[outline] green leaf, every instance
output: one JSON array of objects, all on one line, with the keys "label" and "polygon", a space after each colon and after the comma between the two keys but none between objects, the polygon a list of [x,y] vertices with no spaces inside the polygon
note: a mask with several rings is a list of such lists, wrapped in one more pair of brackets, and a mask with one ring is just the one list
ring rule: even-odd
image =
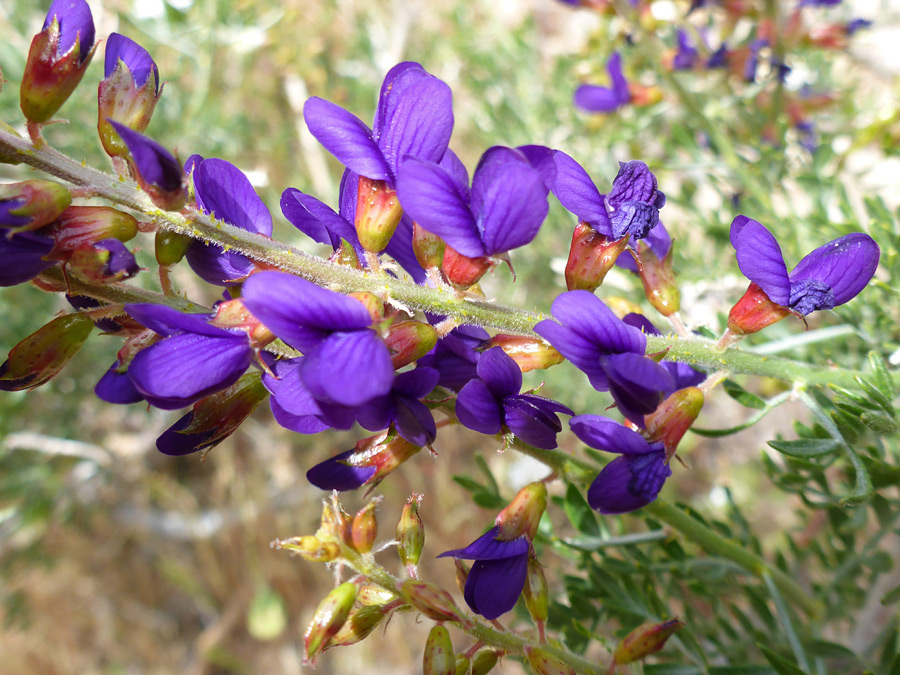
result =
[{"label": "green leaf", "polygon": [[864,378],[856,377],[857,381],[872,400],[888,414],[892,414],[894,409],[893,405],[890,399],[886,396],[874,385]]},{"label": "green leaf", "polygon": [[835,451],[841,447],[841,443],[833,438],[831,439],[802,439],[786,441],[769,441],[768,445],[779,452],[792,457],[802,458],[819,457]]},{"label": "green leaf", "polygon": [[880,601],[882,605],[886,606],[894,603],[900,600],[900,584],[890,591],[883,596]]},{"label": "green leaf", "polygon": [[804,671],[795,664],[774,652],[758,642],[757,646],[762,652],[765,657],[779,675],[807,675]]},{"label": "green leaf", "polygon": [[726,393],[739,403],[746,407],[759,410],[766,408],[766,402],[760,397],[748,392],[739,385],[731,380],[727,379],[721,384]]},{"label": "green leaf", "polygon": [[858,662],[858,656],[850,649],[846,646],[831,642],[819,640],[812,640],[805,643],[806,649],[818,658],[828,658],[851,659]]},{"label": "green leaf", "polygon": [[581,489],[570,483],[567,488],[564,505],[564,510],[570,521],[575,528],[579,532],[597,537],[601,534],[601,532],[594,513],[582,495]]},{"label": "green leaf", "polygon": [[900,430],[900,424],[891,418],[877,413],[869,412],[863,412],[860,416],[861,421],[872,430],[880,434],[889,435],[897,434]]},{"label": "green leaf", "polygon": [[896,394],[896,389],[891,372],[890,372],[884,359],[879,353],[872,351],[868,355],[868,361],[872,371],[872,375],[871,379],[873,383],[883,395],[889,399],[893,399]]}]

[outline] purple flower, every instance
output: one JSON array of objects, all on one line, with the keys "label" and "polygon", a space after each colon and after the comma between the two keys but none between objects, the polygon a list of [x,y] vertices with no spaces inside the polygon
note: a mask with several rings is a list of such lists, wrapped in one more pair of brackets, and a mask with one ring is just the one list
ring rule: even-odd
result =
[{"label": "purple flower", "polygon": [[556,413],[575,414],[568,408],[550,399],[530,394],[519,394],[522,383],[522,373],[515,361],[498,346],[483,353],[477,362],[477,378],[468,382],[459,393],[456,402],[456,414],[460,422],[468,428],[488,435],[499,434],[505,427],[523,441],[538,448],[549,449],[557,447],[556,435],[563,429]]},{"label": "purple flower", "polygon": [[581,415],[570,420],[570,427],[577,437],[592,448],[615,453],[622,455],[605,466],[589,488],[587,498],[590,506],[603,514],[621,514],[639,509],[655,500],[666,480],[672,473],[666,462],[664,443],[650,443],[638,433],[602,416],[594,415]]},{"label": "purple flower", "polygon": [[789,274],[778,242],[768,229],[755,220],[739,214],[732,222],[730,236],[741,272],[751,281],[759,286],[772,302],[805,316],[814,311],[833,308],[847,302],[858,294],[870,281],[878,265],[881,250],[871,237],[862,233],[852,233],[834,240],[816,249],[803,258]]},{"label": "purple flower", "polygon": [[851,36],[857,31],[870,28],[874,23],[870,20],[858,18],[847,23],[845,27],[845,32],[847,36]]},{"label": "purple flower", "polygon": [[307,472],[307,478],[309,482],[323,490],[349,491],[357,489],[372,479],[377,470],[375,466],[364,466],[352,465],[344,462],[355,453],[356,449],[350,449],[318,464]]},{"label": "purple flower", "polygon": [[157,142],[119,122],[109,118],[105,120],[113,127],[127,147],[130,154],[130,161],[133,172],[142,188],[148,193],[157,205],[167,210],[179,210],[184,204],[187,198],[187,194],[182,166],[170,152]]},{"label": "purple flower", "polygon": [[574,94],[574,102],[575,106],[589,112],[610,113],[629,103],[631,99],[628,84],[622,73],[621,56],[618,52],[614,52],[610,57],[607,63],[607,68],[612,86],[608,88],[594,85],[581,85]]},{"label": "purple flower", "polygon": [[[664,361],[660,364],[672,375],[674,384],[673,391],[698,385],[706,379],[706,373],[699,371],[684,363],[668,361]],[[662,334],[649,319],[640,314],[630,313],[621,320],[626,324],[639,329],[646,335],[653,335],[658,336]]]},{"label": "purple flower", "polygon": [[[649,233],[642,241],[646,244],[659,260],[663,260],[668,253],[672,245],[672,239],[663,223],[660,221]],[[617,266],[638,274],[638,267],[632,255],[622,255],[617,258],[616,263]]]},{"label": "purple flower", "polygon": [[508,541],[497,540],[499,526],[495,526],[476,540],[464,548],[447,551],[439,555],[438,558],[449,557],[475,561],[467,577],[464,590],[464,597],[467,604],[473,611],[489,620],[495,619],[513,608],[525,584],[530,545],[525,535]]},{"label": "purple flower", "polygon": [[356,489],[365,484],[376,484],[401,464],[420,451],[421,447],[410,443],[392,431],[388,431],[359,441],[354,448],[318,464],[307,472],[307,479],[314,485],[324,490],[334,490],[343,491]]},{"label": "purple flower", "polygon": [[439,385],[457,392],[471,380],[477,378],[477,365],[480,354],[479,350],[490,338],[489,334],[481,328],[473,326],[460,326],[439,340],[434,349],[418,361],[418,367],[431,367],[439,372]]},{"label": "purple flower", "polygon": [[[215,218],[244,230],[271,237],[273,225],[271,215],[244,174],[232,164],[224,160],[215,158],[204,159],[195,155],[188,159],[187,166],[192,173],[197,206],[206,213],[214,214]],[[218,245],[197,241],[189,246],[186,256],[191,267],[201,278],[214,285],[229,286],[243,279],[254,270],[254,263],[243,254],[233,251],[225,251]]]},{"label": "purple flower", "polygon": [[824,7],[832,7],[841,4],[842,0],[801,0],[798,6],[801,7],[807,6]]},{"label": "purple flower", "polygon": [[600,193],[596,185],[582,166],[570,156],[562,151],[557,151],[554,157],[556,176],[552,186],[553,193],[564,207],[578,217],[580,221],[586,222],[594,229],[608,238],[612,238],[612,228],[604,195]]},{"label": "purple flower", "polygon": [[304,118],[311,132],[325,148],[354,173],[375,180],[384,180],[392,188],[401,164],[408,156],[431,162],[439,162],[447,149],[453,125],[451,90],[445,83],[430,74],[418,63],[403,62],[391,69],[386,76],[381,90],[373,127],[369,129],[360,119],[337,105],[316,97],[310,98],[304,106]]},{"label": "purple flower", "polygon": [[767,39],[755,39],[750,45],[750,54],[745,63],[743,76],[745,81],[749,83],[755,82],[756,75],[759,59],[759,52],[770,44]]},{"label": "purple flower", "polygon": [[274,417],[281,426],[296,432],[306,434],[314,434],[329,428],[348,429],[354,424],[355,418],[352,410],[345,406],[330,406],[327,413],[323,411],[324,405],[320,405],[305,386],[300,376],[304,357],[274,361],[267,359],[272,374],[264,373],[262,383],[271,394],[270,407]]},{"label": "purple flower", "polygon": [[56,19],[59,26],[59,40],[56,51],[58,58],[66,54],[78,43],[79,47],[79,59],[82,64],[91,53],[95,37],[95,30],[91,10],[87,3],[83,0],[54,0],[49,9],[42,27],[42,31],[46,31]]},{"label": "purple flower", "polygon": [[698,57],[698,51],[692,44],[686,31],[679,29],[677,33],[678,43],[678,49],[673,60],[673,68],[676,70],[689,70],[693,68]]},{"label": "purple flower", "polygon": [[8,237],[0,234],[0,282],[0,287],[14,286],[32,279],[45,270],[55,265],[57,261],[48,261],[43,258],[50,253],[54,245],[51,238],[31,232],[24,232]]},{"label": "purple flower", "polygon": [[586,291],[577,290],[564,293],[557,297],[552,306],[552,314],[557,321],[545,320],[535,325],[535,332],[545,338],[565,357],[587,375],[592,386],[599,391],[609,391],[623,415],[636,424],[643,426],[643,416],[655,410],[665,394],[672,391],[674,384],[669,371],[645,356],[646,338],[640,330],[621,321],[599,298]]},{"label": "purple flower", "polygon": [[433,443],[437,432],[433,416],[429,408],[420,400],[429,394],[437,384],[439,377],[439,372],[431,368],[417,367],[416,369],[396,375],[390,393],[386,396],[375,398],[361,406],[356,413],[358,424],[371,431],[380,431],[393,425],[399,435],[411,444],[421,447]]},{"label": "purple flower", "polygon": [[109,35],[106,41],[104,71],[104,77],[109,78],[115,71],[120,61],[124,63],[130,72],[136,88],[144,87],[153,75],[155,93],[159,94],[159,73],[156,65],[148,51],[126,36],[114,32]]},{"label": "purple flower", "polygon": [[95,386],[94,391],[96,396],[107,403],[125,405],[145,400],[144,395],[138,391],[128,374],[127,369],[123,369],[122,364],[117,360],[100,379]]},{"label": "purple flower", "polygon": [[722,68],[727,68],[728,64],[728,58],[730,53],[727,47],[727,44],[723,42],[715,51],[711,53],[706,66],[710,70]]},{"label": "purple flower", "polygon": [[305,354],[300,373],[304,386],[318,402],[357,406],[390,392],[394,377],[394,371],[388,349],[372,328],[372,319],[364,305],[355,299],[322,288],[308,281],[281,272],[264,271],[252,275],[243,286],[244,306],[274,334],[288,344]]},{"label": "purple flower", "polygon": [[541,172],[532,166],[524,152],[496,145],[485,152],[475,171],[470,192],[462,164],[454,171],[435,162],[412,158],[405,162],[398,177],[397,191],[404,209],[422,228],[441,237],[450,246],[462,255],[472,258],[492,256],[526,245],[534,239],[548,212],[548,191]]},{"label": "purple flower", "polygon": [[183,314],[169,307],[150,304],[126,305],[126,311],[144,326],[161,335],[164,339],[140,351],[128,366],[128,375],[135,387],[151,405],[164,409],[175,409],[183,407],[235,383],[251,363],[252,351],[247,333],[243,331],[219,328],[208,324],[209,316],[204,314]]}]

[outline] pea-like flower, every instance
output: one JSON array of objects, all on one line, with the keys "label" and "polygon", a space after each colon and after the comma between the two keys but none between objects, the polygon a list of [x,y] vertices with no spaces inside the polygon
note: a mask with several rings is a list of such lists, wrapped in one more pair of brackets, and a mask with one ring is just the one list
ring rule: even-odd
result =
[{"label": "pea-like flower", "polygon": [[614,52],[607,62],[607,69],[610,79],[611,87],[605,87],[587,84],[579,86],[574,95],[574,102],[575,106],[589,112],[610,113],[627,104],[631,101],[629,86],[622,72],[621,56],[618,52]]}]

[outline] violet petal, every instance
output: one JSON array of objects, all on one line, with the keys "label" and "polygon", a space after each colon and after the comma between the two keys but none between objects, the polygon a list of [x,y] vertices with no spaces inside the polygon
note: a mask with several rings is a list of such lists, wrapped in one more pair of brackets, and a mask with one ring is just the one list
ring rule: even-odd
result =
[{"label": "violet petal", "polygon": [[42,27],[42,31],[47,29],[52,23],[55,16],[59,25],[59,40],[57,48],[57,55],[61,56],[68,53],[78,40],[80,47],[79,62],[83,63],[91,51],[95,38],[95,29],[92,14],[89,6],[85,0],[54,0],[51,4]]},{"label": "violet petal", "polygon": [[105,78],[109,78],[115,70],[120,60],[125,64],[132,76],[135,85],[139,88],[144,86],[152,74],[155,74],[156,91],[158,94],[160,85],[158,70],[156,65],[148,51],[131,39],[114,31],[107,37],[105,49]]},{"label": "violet petal", "polygon": [[351,332],[336,332],[325,339],[305,358],[301,372],[302,380],[315,398],[348,406],[358,406],[376,397],[386,395],[390,390],[394,373],[389,353],[383,341],[371,329]]},{"label": "violet petal", "polygon": [[136,168],[145,182],[157,187],[166,192],[175,192],[181,188],[184,175],[181,165],[171,152],[155,141],[123,124],[107,117],[107,122],[111,124],[126,145]]},{"label": "violet petal", "polygon": [[623,456],[615,459],[604,467],[588,489],[587,496],[588,504],[599,513],[609,515],[626,513],[642,508],[652,501],[630,492],[628,486],[632,479],[628,458]]},{"label": "violet petal", "polygon": [[730,234],[731,242],[736,251],[736,256],[740,270],[749,280],[757,284],[773,302],[779,305],[787,305],[790,298],[790,282],[782,253],[775,237],[760,223],[740,214],[732,222]]},{"label": "violet petal", "polygon": [[621,104],[619,97],[612,89],[595,85],[583,84],[578,87],[574,93],[573,100],[575,106],[587,112],[605,113],[609,113],[613,112],[619,108]]},{"label": "violet petal", "polygon": [[331,245],[333,249],[339,248],[343,239],[358,247],[358,239],[354,226],[321,201],[294,188],[288,188],[282,194],[280,202],[282,212],[286,219],[299,230],[314,240],[319,243]]},{"label": "violet petal", "polygon": [[634,431],[611,419],[597,415],[580,415],[570,419],[569,426],[573,433],[583,442],[593,448],[610,452],[629,455],[651,452],[655,449],[638,432]]},{"label": "violet petal", "polygon": [[319,142],[351,171],[374,180],[388,180],[392,178],[390,168],[372,135],[372,131],[357,117],[335,104],[317,97],[311,97],[304,105],[304,118],[311,133]]},{"label": "violet petal", "polygon": [[852,233],[834,240],[814,250],[802,259],[790,274],[791,285],[805,279],[813,279],[823,282],[833,290],[835,306],[843,304],[857,295],[869,282],[874,274],[879,262],[880,250],[875,241],[869,236],[863,233]]},{"label": "violet petal", "polygon": [[513,609],[524,587],[527,571],[528,554],[521,555],[499,560],[479,560],[474,563],[468,575],[464,589],[464,598],[471,609],[490,621]]},{"label": "violet petal", "polygon": [[437,558],[451,557],[469,560],[491,560],[502,559],[521,555],[528,552],[529,548],[528,541],[523,537],[507,541],[500,541],[496,539],[500,527],[495,526],[464,548],[451,550],[441,553]]},{"label": "violet petal", "polygon": [[552,188],[554,194],[563,206],[581,220],[589,223],[602,234],[611,236],[611,224],[605,204],[605,200],[588,174],[578,162],[562,151],[557,151],[554,159],[557,170],[557,176]]},{"label": "violet petal", "polygon": [[373,477],[376,471],[376,467],[366,466],[349,466],[341,461],[351,455],[355,450],[349,450],[316,465],[309,470],[306,475],[309,482],[323,490],[329,490],[345,491],[357,489]]},{"label": "violet petal", "polygon": [[457,397],[455,409],[459,422],[468,428],[485,434],[492,435],[500,432],[503,419],[501,405],[494,396],[485,382],[479,379],[475,379],[468,382],[460,391]]},{"label": "violet petal", "polygon": [[487,385],[493,396],[498,399],[507,396],[519,393],[522,385],[522,374],[518,364],[499,347],[494,347],[481,354],[477,366],[477,374]]}]

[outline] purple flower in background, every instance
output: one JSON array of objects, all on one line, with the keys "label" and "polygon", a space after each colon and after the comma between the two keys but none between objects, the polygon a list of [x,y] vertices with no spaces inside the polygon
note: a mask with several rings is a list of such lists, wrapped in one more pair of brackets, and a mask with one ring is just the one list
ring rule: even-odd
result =
[{"label": "purple flower in background", "polygon": [[750,45],[750,54],[745,63],[743,75],[745,81],[749,83],[755,82],[759,59],[759,52],[770,44],[767,39],[756,39]]},{"label": "purple flower in background", "polygon": [[282,272],[264,271],[253,275],[244,284],[242,297],[246,308],[275,335],[305,355],[299,375],[305,387],[319,403],[359,406],[371,399],[389,394],[394,378],[394,371],[388,349],[372,328],[372,319],[364,305],[353,298],[322,288],[311,282]]},{"label": "purple flower in background", "polygon": [[[271,237],[273,225],[271,215],[244,174],[232,164],[224,160],[215,158],[204,159],[196,155],[189,158],[186,167],[192,174],[197,206],[206,213],[214,214],[216,218],[244,230]],[[253,262],[242,254],[234,251],[225,251],[217,245],[196,241],[189,246],[186,256],[191,267],[201,278],[214,285],[229,286],[242,280],[255,269]]]},{"label": "purple flower in background", "polygon": [[557,297],[552,306],[552,314],[557,321],[545,320],[535,325],[535,332],[542,336],[565,357],[587,375],[592,386],[599,391],[609,391],[623,415],[640,427],[644,424],[643,416],[655,410],[665,394],[672,391],[674,384],[671,374],[664,368],[644,355],[647,337],[638,329],[624,323],[597,297],[587,291],[577,290],[564,293]]},{"label": "purple flower in background", "polygon": [[381,91],[372,130],[358,118],[335,104],[316,97],[311,98],[304,104],[304,118],[311,132],[324,147],[354,173],[375,180],[384,180],[392,188],[401,164],[408,156],[426,161],[439,162],[447,149],[453,126],[452,92],[444,82],[426,72],[419,63],[403,62],[391,69],[386,76]]},{"label": "purple flower in background", "polygon": [[570,427],[579,439],[593,448],[622,455],[605,466],[589,488],[587,496],[589,506],[603,514],[621,514],[639,509],[655,500],[666,480],[672,473],[666,461],[666,453],[662,442],[650,443],[637,432],[627,428],[610,419],[595,415],[580,415],[570,420]]},{"label": "purple flower in background", "polygon": [[847,23],[845,27],[845,32],[847,36],[850,36],[857,32],[857,31],[870,28],[874,23],[870,20],[858,18]]},{"label": "purple flower in background", "polygon": [[841,4],[842,0],[801,0],[798,6],[801,7],[807,6],[824,7],[833,7]]},{"label": "purple flower in background", "polygon": [[210,316],[203,314],[183,314],[171,308],[152,304],[126,305],[126,311],[141,324],[161,335],[164,339],[140,351],[128,366],[128,376],[136,388],[151,405],[164,409],[175,409],[183,407],[235,383],[250,365],[253,352],[246,332],[215,327],[208,323]]},{"label": "purple flower in background", "polygon": [[471,380],[477,378],[477,365],[480,354],[479,350],[490,338],[489,334],[480,327],[472,326],[459,326],[439,340],[434,349],[418,361],[418,367],[429,367],[439,371],[439,385],[457,392]]},{"label": "purple flower in background", "polygon": [[[660,365],[668,371],[672,377],[674,382],[673,391],[698,385],[706,379],[706,373],[699,371],[684,363],[668,361],[663,361]],[[662,334],[649,319],[640,314],[630,313],[622,319],[624,323],[639,329],[646,335],[658,336]]]},{"label": "purple flower in background", "polygon": [[548,212],[548,191],[541,172],[532,166],[525,154],[517,149],[495,146],[484,153],[473,175],[471,192],[468,187],[464,167],[461,173],[450,171],[436,162],[410,158],[403,165],[398,178],[397,191],[405,211],[424,229],[437,235],[460,254],[472,258],[494,256],[530,243],[536,235]]},{"label": "purple flower in background", "polygon": [[586,84],[579,87],[574,94],[574,102],[575,106],[589,112],[610,113],[627,104],[631,101],[631,97],[628,84],[622,73],[621,56],[618,52],[614,52],[606,63],[612,87],[604,87]]},{"label": "purple flower in background", "polygon": [[0,234],[0,287],[14,286],[32,279],[45,270],[55,265],[58,261],[48,261],[43,258],[50,253],[54,246],[53,240],[43,235],[31,232],[24,232],[10,237]]},{"label": "purple flower in background", "polygon": [[707,69],[711,70],[728,67],[728,58],[730,53],[727,47],[727,44],[723,42],[715,51],[711,53],[706,65]]},{"label": "purple flower in background", "polygon": [[439,555],[438,558],[449,557],[475,561],[467,577],[464,590],[464,597],[467,604],[472,610],[489,620],[495,619],[513,608],[525,584],[530,543],[525,535],[508,541],[498,540],[499,526],[495,526],[476,540],[464,548],[447,551]]},{"label": "purple flower in background", "polygon": [[477,362],[477,378],[470,381],[459,392],[456,402],[456,414],[460,422],[468,428],[489,435],[501,433],[504,426],[525,442],[538,448],[549,449],[557,447],[556,435],[563,429],[556,413],[575,414],[568,408],[550,399],[530,394],[519,394],[522,383],[522,373],[515,361],[498,346],[483,353]]},{"label": "purple flower in background", "polygon": [[730,236],[741,272],[762,290],[772,302],[804,316],[814,311],[833,308],[847,302],[858,294],[870,281],[878,265],[881,250],[871,237],[862,233],[852,233],[834,240],[816,249],[803,258],[789,274],[778,242],[768,229],[755,220],[739,214],[732,222]]},{"label": "purple flower in background", "polygon": [[698,58],[698,51],[693,45],[686,31],[679,29],[677,33],[678,45],[678,49],[674,56],[672,65],[674,70],[689,70],[693,68]]}]

